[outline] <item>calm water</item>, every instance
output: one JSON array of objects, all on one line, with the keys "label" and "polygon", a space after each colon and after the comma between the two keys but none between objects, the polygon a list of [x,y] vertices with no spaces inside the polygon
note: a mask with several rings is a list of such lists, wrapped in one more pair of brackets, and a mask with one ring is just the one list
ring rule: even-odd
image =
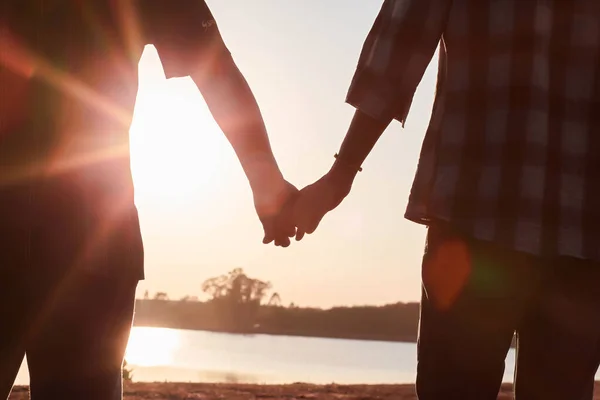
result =
[{"label": "calm water", "polygon": [[[416,366],[416,345],[405,343],[257,335],[242,336],[208,332],[155,328],[137,327],[133,329],[127,352],[127,360],[134,370],[134,381],[180,381],[278,383],[306,382],[313,383],[407,383],[414,381]],[[508,355],[504,381],[511,381],[514,368],[514,351]],[[27,384],[29,379],[25,362],[17,378],[17,384]]]}]

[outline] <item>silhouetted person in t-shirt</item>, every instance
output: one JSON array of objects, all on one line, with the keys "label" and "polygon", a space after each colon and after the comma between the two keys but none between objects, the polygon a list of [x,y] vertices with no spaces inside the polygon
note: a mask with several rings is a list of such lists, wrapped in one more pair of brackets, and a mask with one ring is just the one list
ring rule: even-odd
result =
[{"label": "silhouetted person in t-shirt", "polygon": [[261,114],[251,91],[224,44],[209,9],[203,0],[97,0],[93,1],[2,0],[0,8],[0,242],[0,397],[8,395],[23,355],[27,354],[32,399],[121,399],[121,366],[132,320],[136,285],[143,276],[143,251],[130,167],[128,133],[137,92],[137,65],[145,44],[153,44],[158,50],[167,77],[191,76],[206,100],[212,114],[235,149],[253,190],[255,205],[265,231],[264,242],[287,246],[296,229],[280,210],[297,190],[284,180],[273,156]]}]

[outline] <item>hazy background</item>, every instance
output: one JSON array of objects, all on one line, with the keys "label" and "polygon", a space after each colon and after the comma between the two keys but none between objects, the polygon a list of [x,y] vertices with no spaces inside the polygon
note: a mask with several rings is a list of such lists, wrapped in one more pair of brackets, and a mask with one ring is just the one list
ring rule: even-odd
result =
[{"label": "hazy background", "polygon": [[[418,300],[420,293],[420,264],[426,229],[402,219],[415,170],[421,143],[429,119],[437,63],[432,62],[418,91],[405,130],[395,121],[369,157],[350,195],[339,208],[326,217],[316,233],[286,249],[261,245],[262,229],[254,211],[250,189],[233,151],[208,112],[203,99],[189,78],[166,81],[155,49],[148,46],[141,61],[140,90],[132,133],[133,168],[146,252],[146,281],[141,283],[139,291],[167,291],[173,300],[188,295],[201,295],[200,285],[204,279],[241,266],[251,276],[271,281],[285,304],[326,307],[334,305],[373,304]],[[275,154],[287,179],[299,187],[312,183],[328,170],[343,138],[354,110],[344,100],[363,42],[381,6],[381,1],[347,0],[253,0],[208,0],[225,42],[256,95],[268,128]]]}]

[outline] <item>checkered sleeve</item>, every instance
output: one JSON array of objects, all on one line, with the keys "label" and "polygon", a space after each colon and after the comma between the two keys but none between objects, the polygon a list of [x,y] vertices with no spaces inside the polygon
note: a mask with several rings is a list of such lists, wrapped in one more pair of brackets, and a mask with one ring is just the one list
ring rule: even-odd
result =
[{"label": "checkered sleeve", "polygon": [[358,65],[346,98],[346,102],[374,118],[384,121],[396,119],[404,124],[410,108],[414,94],[444,32],[452,0],[385,0],[364,44],[359,58]]}]

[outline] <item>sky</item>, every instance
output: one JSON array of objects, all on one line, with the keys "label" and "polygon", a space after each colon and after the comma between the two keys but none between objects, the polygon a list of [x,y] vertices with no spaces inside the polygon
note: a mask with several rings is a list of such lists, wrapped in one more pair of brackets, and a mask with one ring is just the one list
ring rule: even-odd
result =
[{"label": "sky", "polygon": [[[284,304],[323,307],[417,301],[420,296],[420,264],[425,240],[425,228],[403,219],[424,133],[430,117],[436,73],[435,56],[418,89],[404,130],[397,121],[391,125],[368,158],[350,194],[338,208],[326,216],[316,232],[285,249],[262,245],[262,228],[254,210],[250,188],[233,150],[212,118],[201,95],[189,78],[165,79],[156,49],[149,45],[140,60],[140,86],[131,133],[132,164],[146,257],[146,280],[140,283],[138,293],[164,291],[174,300],[189,295],[202,297],[201,284],[206,279],[241,266],[249,276],[270,281]],[[346,0],[305,0],[301,1],[261,0],[207,0],[224,40],[255,94],[265,120],[275,155],[286,179],[300,188],[313,182],[327,172],[342,141],[354,110],[344,100],[364,41],[381,5],[382,1]]]}]

